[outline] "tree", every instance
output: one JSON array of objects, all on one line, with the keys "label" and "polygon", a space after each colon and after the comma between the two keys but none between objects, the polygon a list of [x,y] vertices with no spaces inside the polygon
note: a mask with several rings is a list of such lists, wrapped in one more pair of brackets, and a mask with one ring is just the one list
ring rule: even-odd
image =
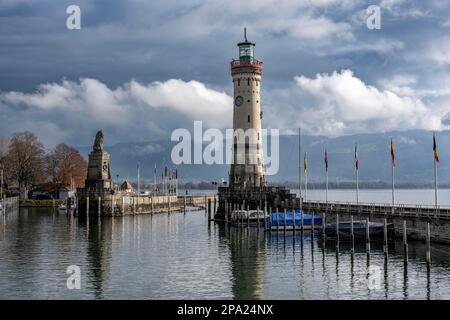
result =
[{"label": "tree", "polygon": [[4,159],[5,168],[9,179],[13,180],[18,182],[22,197],[27,198],[27,190],[44,179],[44,168],[43,161],[45,152],[42,144],[34,134],[30,132],[15,133],[11,139],[9,145],[8,152]]},{"label": "tree", "polygon": [[58,144],[46,157],[46,172],[54,185],[55,190],[59,187],[83,187],[87,171],[87,163],[81,155],[78,150],[65,144]]}]

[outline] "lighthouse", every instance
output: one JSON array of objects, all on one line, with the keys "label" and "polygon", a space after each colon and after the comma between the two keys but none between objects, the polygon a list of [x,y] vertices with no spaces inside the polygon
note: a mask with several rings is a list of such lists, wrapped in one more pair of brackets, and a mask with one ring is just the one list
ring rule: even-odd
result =
[{"label": "lighthouse", "polygon": [[244,29],[244,41],[237,44],[239,51],[239,58],[231,61],[231,71],[233,86],[234,97],[233,104],[233,128],[234,132],[233,141],[233,154],[229,180],[231,188],[261,187],[265,185],[261,128],[261,122],[262,118],[260,92],[261,88],[262,70],[262,61],[255,59],[254,54],[255,44],[247,40],[246,29]]}]

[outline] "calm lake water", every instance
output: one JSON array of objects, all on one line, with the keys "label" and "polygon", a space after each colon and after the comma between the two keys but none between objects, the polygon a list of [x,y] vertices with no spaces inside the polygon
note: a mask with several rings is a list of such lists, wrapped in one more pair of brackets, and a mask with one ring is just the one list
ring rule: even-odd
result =
[{"label": "calm lake water", "polygon": [[[204,211],[116,218],[91,218],[88,224],[85,218],[72,218],[62,214],[58,215],[47,209],[21,209],[20,212],[8,215],[0,231],[0,299],[204,299],[425,299],[450,299],[450,247],[432,244],[432,268],[427,271],[424,243],[410,241],[408,261],[405,265],[402,242],[391,243],[386,261],[382,248],[373,244],[369,256],[365,251],[365,245],[357,248],[354,254],[342,243],[338,254],[333,243],[322,244],[318,236],[307,232],[300,234],[265,234],[254,229],[240,229],[208,223]],[[81,290],[68,290],[66,268],[75,264],[81,268]],[[414,190],[416,197],[403,196],[411,201],[425,195]]]}]

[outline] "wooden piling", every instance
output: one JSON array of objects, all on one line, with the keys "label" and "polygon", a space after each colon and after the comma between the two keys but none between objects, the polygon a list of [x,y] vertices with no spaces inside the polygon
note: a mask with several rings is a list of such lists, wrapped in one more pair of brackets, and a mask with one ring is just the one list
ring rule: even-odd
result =
[{"label": "wooden piling", "polygon": [[431,223],[427,222],[426,239],[426,252],[427,264],[427,268],[429,269],[431,265],[431,245],[430,228],[430,224]]},{"label": "wooden piling", "polygon": [[213,212],[213,216],[216,214],[217,210],[217,199],[215,195],[214,197],[214,207],[212,208],[214,208]]},{"label": "wooden piling", "polygon": [[89,215],[89,197],[86,197],[86,216],[88,219]]},{"label": "wooden piling", "polygon": [[339,247],[339,214],[336,214],[336,245],[338,249]]},{"label": "wooden piling", "polygon": [[354,218],[352,214],[351,217],[350,227],[351,231],[351,242],[352,246],[351,251],[354,252]]},{"label": "wooden piling", "polygon": [[101,214],[101,198],[99,195],[98,200],[98,216],[102,215]]},{"label": "wooden piling", "polygon": [[284,208],[284,232],[286,232],[287,225],[286,214],[287,210],[288,209]]},{"label": "wooden piling", "polygon": [[186,214],[186,196],[184,196],[184,207],[183,205],[184,214]]},{"label": "wooden piling", "polygon": [[246,216],[247,214],[247,228],[251,227],[250,226],[250,216],[249,205],[247,205]]},{"label": "wooden piling", "polygon": [[277,206],[276,211],[276,216],[277,228],[277,232],[279,232],[279,210]]},{"label": "wooden piling", "polygon": [[211,213],[212,212],[211,207],[211,199],[208,198],[207,213],[208,211],[208,221],[211,221],[212,220]]},{"label": "wooden piling", "polygon": [[384,253],[387,254],[388,252],[388,243],[387,226],[387,218],[384,218],[383,234],[384,240]]},{"label": "wooden piling", "polygon": [[260,225],[260,216],[259,211],[260,207],[258,205],[257,207],[257,233],[259,233]]},{"label": "wooden piling", "polygon": [[406,220],[403,220],[403,243],[404,247],[405,261],[407,261],[408,257],[408,252],[407,235],[407,225]]},{"label": "wooden piling", "polygon": [[370,222],[368,217],[366,220],[366,251],[369,256],[370,250]]},{"label": "wooden piling", "polygon": [[224,211],[224,215],[225,223],[228,224],[228,215],[229,205],[228,201],[225,201],[224,205],[225,207]]},{"label": "wooden piling", "polygon": [[[301,231],[303,234],[304,228],[304,212],[301,208],[300,210],[301,222]],[[301,199],[300,200],[301,202]]]},{"label": "wooden piling", "polygon": [[315,230],[315,220],[314,222],[315,218],[315,214],[313,210],[312,214],[311,227],[312,232],[316,231]]},{"label": "wooden piling", "polygon": [[295,238],[295,233],[296,229],[295,231],[296,226],[295,219],[295,207],[293,207],[292,210],[292,214],[293,230],[294,240]]}]

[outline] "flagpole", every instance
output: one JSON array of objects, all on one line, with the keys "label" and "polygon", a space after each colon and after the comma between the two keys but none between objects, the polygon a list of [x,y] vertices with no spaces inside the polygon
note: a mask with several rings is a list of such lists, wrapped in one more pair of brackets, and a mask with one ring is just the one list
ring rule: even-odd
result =
[{"label": "flagpole", "polygon": [[304,161],[306,162],[305,171],[305,201],[307,201],[308,182],[308,178],[307,163],[307,154],[305,151],[305,157]]},{"label": "flagpole", "polygon": [[140,165],[138,161],[137,168],[137,182],[138,198],[138,204],[139,204],[140,188]]},{"label": "flagpole", "polygon": [[394,179],[395,173],[395,167],[393,162],[391,163],[392,169],[392,210],[394,210],[395,202],[395,177]]},{"label": "flagpole", "polygon": [[437,168],[436,161],[434,158],[434,170],[435,186],[435,202],[436,212],[438,208],[438,202],[437,185]]},{"label": "flagpole", "polygon": [[[298,178],[299,186],[299,190],[300,198],[301,200],[302,193],[302,179],[301,160],[301,128],[298,128],[298,146],[299,144],[298,151],[298,168],[299,180]],[[300,211],[301,209],[301,201],[300,202]]]},{"label": "flagpole", "polygon": [[438,162],[437,147],[436,142],[435,133],[433,133],[433,140],[434,162],[434,170],[435,188],[435,204],[436,212],[437,214],[438,206],[438,202],[437,177],[437,160]]},{"label": "flagpole", "polygon": [[328,158],[327,147],[325,150],[325,158],[326,174],[326,204],[328,204]]},{"label": "flagpole", "polygon": [[156,194],[156,163],[154,166],[154,185],[153,192],[155,196]]}]

